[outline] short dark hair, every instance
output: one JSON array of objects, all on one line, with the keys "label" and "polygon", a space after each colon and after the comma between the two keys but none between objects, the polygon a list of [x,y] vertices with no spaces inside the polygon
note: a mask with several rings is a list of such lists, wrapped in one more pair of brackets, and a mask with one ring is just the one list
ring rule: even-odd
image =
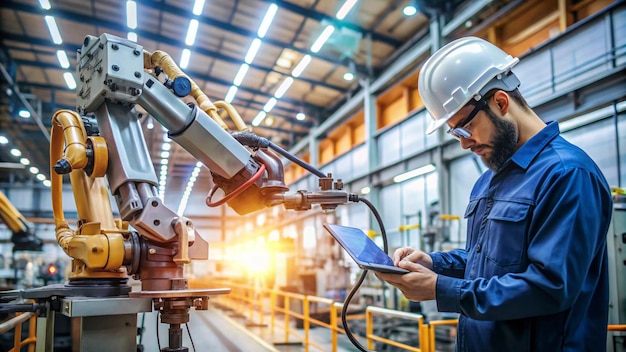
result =
[{"label": "short dark hair", "polygon": [[[516,89],[515,89],[511,91],[506,91],[506,92],[522,109],[526,111],[530,111],[531,109],[527,102],[517,87]],[[485,99],[489,98],[495,94],[499,89],[496,88],[491,90],[486,93],[484,97]]]}]

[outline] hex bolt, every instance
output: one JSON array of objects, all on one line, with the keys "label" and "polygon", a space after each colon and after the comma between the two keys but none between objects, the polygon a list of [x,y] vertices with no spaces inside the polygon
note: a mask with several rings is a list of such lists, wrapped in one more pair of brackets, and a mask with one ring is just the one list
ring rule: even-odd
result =
[{"label": "hex bolt", "polygon": [[112,65],[113,72],[114,71],[119,71],[119,66],[117,65]]},{"label": "hex bolt", "polygon": [[139,56],[141,53],[138,49],[134,49],[133,52],[133,53],[135,56]]},{"label": "hex bolt", "polygon": [[134,75],[136,78],[140,78],[141,77],[141,73],[137,71],[134,73]]},{"label": "hex bolt", "polygon": [[158,206],[158,202],[156,201],[152,201],[151,204],[153,207],[157,207]]},{"label": "hex bolt", "polygon": [[149,248],[148,253],[151,254],[155,254],[156,252],[157,251],[153,248]]},{"label": "hex bolt", "polygon": [[111,48],[114,50],[118,50],[119,48],[120,47],[116,44],[112,44]]},{"label": "hex bolt", "polygon": [[159,226],[160,224],[160,220],[157,219],[153,221],[153,223],[155,226]]}]

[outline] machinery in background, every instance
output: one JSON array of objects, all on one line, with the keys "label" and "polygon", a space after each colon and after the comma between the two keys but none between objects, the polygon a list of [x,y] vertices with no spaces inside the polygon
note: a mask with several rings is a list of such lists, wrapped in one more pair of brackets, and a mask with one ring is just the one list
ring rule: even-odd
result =
[{"label": "machinery in background", "polygon": [[18,253],[23,252],[25,257],[30,257],[25,253],[34,252],[42,252],[43,240],[37,236],[35,234],[23,215],[15,207],[9,200],[3,192],[0,192],[0,218],[11,232],[11,241],[13,245],[11,253],[11,268],[4,268],[0,267],[0,279],[4,279],[6,289],[12,288],[29,273],[34,274],[32,260],[18,258]]},{"label": "machinery in background", "polygon": [[8,199],[4,193],[0,191],[0,217],[4,223],[12,233],[11,240],[13,244],[12,252],[21,251],[42,251],[43,241],[38,237],[34,233],[24,217],[14,206]]},{"label": "machinery in background", "polygon": [[[182,325],[189,322],[189,308],[207,309],[209,296],[229,293],[229,288],[188,289],[183,267],[196,259],[208,259],[208,244],[194,228],[191,221],[168,208],[158,196],[158,182],[140,125],[142,114],[135,109],[138,104],[169,131],[168,136],[210,169],[215,185],[205,200],[210,207],[227,204],[241,215],[266,207],[283,204],[286,209],[305,210],[318,203],[324,211],[332,211],[338,205],[357,200],[357,196],[344,192],[342,183],[306,164],[268,140],[254,135],[231,105],[225,101],[212,102],[178,67],[165,52],[150,53],[134,42],[104,33],[101,37],[87,36],[78,54],[77,111],[61,110],[52,117],[50,161],[52,166],[51,189],[57,242],[72,260],[72,269],[68,283],[5,294],[3,300],[33,299],[37,302],[30,309],[39,311],[38,330],[44,333],[36,338],[47,350],[52,344],[51,332],[56,311],[70,317],[77,333],[72,337],[75,351],[97,350],[104,339],[110,350],[130,351],[136,348],[137,313],[154,309],[159,312],[161,322],[169,325],[169,344],[160,351],[189,351],[182,344]],[[283,180],[283,165],[273,150],[320,177],[320,190],[290,193]],[[78,215],[77,229],[73,229],[64,218],[62,199],[62,175],[69,175]],[[231,132],[218,113],[223,108],[239,130]],[[109,194],[114,195],[121,219],[113,219]],[[131,292],[128,275],[141,281],[141,291]],[[221,188],[226,196],[216,202],[212,196]],[[195,104],[184,104],[183,97],[194,100]]]},{"label": "machinery in background", "polygon": [[[607,236],[607,240],[610,292],[609,326],[614,325],[622,325],[626,324],[626,192],[622,189],[613,188],[614,202],[613,215]],[[609,332],[607,344],[607,352],[626,352],[626,332],[622,331]]]}]

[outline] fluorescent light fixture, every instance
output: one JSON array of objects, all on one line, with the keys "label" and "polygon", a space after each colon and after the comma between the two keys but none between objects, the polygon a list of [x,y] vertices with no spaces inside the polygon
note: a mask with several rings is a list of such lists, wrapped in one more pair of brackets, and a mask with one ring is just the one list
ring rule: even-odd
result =
[{"label": "fluorescent light fixture", "polygon": [[160,164],[163,165],[167,165],[168,163],[168,159],[163,158],[160,160]]},{"label": "fluorescent light fixture", "polygon": [[202,14],[205,1],[206,0],[196,0],[194,3],[193,10],[193,14],[197,16],[199,16]]},{"label": "fluorescent light fixture", "polygon": [[306,115],[304,113],[300,112],[301,113],[296,114],[296,119],[300,121],[302,121],[306,119]]},{"label": "fluorescent light fixture", "polygon": [[63,50],[58,50],[57,53],[57,57],[60,64],[62,68],[66,69],[70,67],[70,63],[67,55],[65,51]]},{"label": "fluorescent light fixture", "polygon": [[0,136],[0,144],[8,144],[9,140],[4,136]]},{"label": "fluorescent light fixture", "polygon": [[20,157],[22,154],[20,150],[16,148],[12,148],[10,151],[11,155],[18,157]]},{"label": "fluorescent light fixture", "polygon": [[24,118],[29,118],[31,117],[31,113],[27,110],[23,109],[21,110],[19,110],[18,115],[19,117]]},{"label": "fluorescent light fixture", "polygon": [[185,194],[182,198],[178,208],[177,213],[178,216],[182,216],[187,205],[188,201],[188,196],[184,196],[188,194],[186,192]]},{"label": "fluorescent light fixture", "polygon": [[137,42],[138,38],[136,33],[134,32],[128,32],[127,37],[127,39],[133,41],[133,42]]},{"label": "fluorescent light fixture", "polygon": [[169,158],[170,154],[168,151],[162,151],[161,154],[161,158]]},{"label": "fluorescent light fixture", "polygon": [[38,168],[33,166],[34,167],[30,167],[29,170],[32,174],[37,174],[39,173],[39,169]]},{"label": "fluorescent light fixture", "polygon": [[76,82],[72,73],[70,72],[65,72],[63,75],[63,77],[69,89],[75,89],[76,87]]},{"label": "fluorescent light fixture", "polygon": [[185,48],[182,52],[180,61],[179,65],[181,69],[186,69],[188,66],[190,59],[190,55],[191,53],[189,49]]},{"label": "fluorescent light fixture", "polygon": [[244,61],[248,64],[252,63],[252,62],[258,51],[262,42],[259,38],[255,38],[252,42],[246,55]]},{"label": "fluorescent light fixture", "polygon": [[259,38],[263,38],[266,34],[271,24],[276,13],[278,8],[276,4],[270,4],[267,11],[257,32],[257,34]]},{"label": "fluorescent light fixture", "polygon": [[285,93],[294,81],[293,77],[287,77],[281,84],[278,88],[274,94],[274,98],[280,99]]},{"label": "fluorescent light fixture", "polygon": [[296,66],[293,70],[292,72],[292,76],[295,77],[299,77],[310,62],[311,60],[311,56],[309,55],[305,55]]},{"label": "fluorescent light fixture", "polygon": [[263,120],[267,115],[268,114],[264,111],[258,111],[260,112],[256,115],[252,121],[252,125],[254,126],[258,126]]},{"label": "fluorescent light fixture", "polygon": [[371,188],[368,186],[363,187],[360,191],[360,193],[366,195],[364,194],[369,194],[371,192]]},{"label": "fluorescent light fixture", "polygon": [[58,28],[54,17],[52,16],[45,16],[44,18],[53,41],[56,44],[62,44],[63,42],[60,32]]},{"label": "fluorescent light fixture", "polygon": [[233,86],[230,87],[226,95],[225,100],[226,102],[231,103],[233,100],[238,90],[238,87],[233,85]]},{"label": "fluorescent light fixture", "polygon": [[171,150],[171,143],[167,142],[168,143],[163,143],[162,145],[162,149],[163,151],[167,151]]},{"label": "fluorescent light fixture", "polygon": [[154,124],[152,120],[149,120],[146,126],[149,130],[150,130],[154,128]]},{"label": "fluorescent light fixture", "polygon": [[167,171],[168,167],[167,165],[161,165],[161,171]]},{"label": "fluorescent light fixture", "polygon": [[39,0],[39,3],[42,9],[47,10],[51,9],[51,6],[48,0]]},{"label": "fluorescent light fixture", "polygon": [[197,179],[197,177],[201,170],[202,164],[203,163],[197,162],[191,176],[188,181],[184,192],[181,201],[177,210],[177,214],[181,217],[186,208],[190,194]]},{"label": "fluorescent light fixture", "polygon": [[270,112],[276,104],[277,103],[277,99],[273,97],[271,98],[270,98],[264,106],[263,109],[263,111],[268,112]]},{"label": "fluorescent light fixture", "polygon": [[36,177],[38,180],[42,181],[46,179],[46,176],[45,175],[40,173],[41,174],[37,174]]},{"label": "fluorescent light fixture", "polygon": [[417,12],[417,10],[415,6],[411,5],[408,5],[404,7],[402,11],[405,16],[409,17],[415,15]]},{"label": "fluorescent light fixture", "polygon": [[346,0],[339,10],[338,11],[336,15],[336,18],[340,20],[344,19],[349,12],[354,6],[358,0]]},{"label": "fluorescent light fixture", "polygon": [[194,44],[196,37],[199,25],[199,21],[195,19],[191,19],[189,25],[186,37],[185,42],[187,46],[191,46]]},{"label": "fluorescent light fixture", "polygon": [[136,29],[137,27],[137,5],[135,1],[127,1],[126,3],[127,19],[127,26],[132,29]]},{"label": "fluorescent light fixture", "polygon": [[239,86],[242,82],[249,68],[249,65],[244,63],[240,68],[235,77],[233,81],[233,83],[235,86]]},{"label": "fluorescent light fixture", "polygon": [[327,25],[324,29],[320,35],[315,41],[311,47],[311,52],[315,53],[319,52],[325,43],[329,38],[331,36],[335,29],[335,27],[331,25]]},{"label": "fluorescent light fixture", "polygon": [[394,182],[399,183],[409,179],[429,173],[435,171],[435,166],[432,164],[428,164],[418,168],[401,174],[394,177],[393,180]]},{"label": "fluorescent light fixture", "polygon": [[30,160],[26,158],[21,158],[20,161],[21,164],[24,165],[30,165]]},{"label": "fluorescent light fixture", "polygon": [[354,74],[351,72],[346,72],[345,74],[344,72],[343,79],[347,81],[352,81],[354,78]]},{"label": "fluorescent light fixture", "polygon": [[51,187],[51,181],[49,180],[45,180],[43,181],[42,181],[44,186],[49,187]]}]

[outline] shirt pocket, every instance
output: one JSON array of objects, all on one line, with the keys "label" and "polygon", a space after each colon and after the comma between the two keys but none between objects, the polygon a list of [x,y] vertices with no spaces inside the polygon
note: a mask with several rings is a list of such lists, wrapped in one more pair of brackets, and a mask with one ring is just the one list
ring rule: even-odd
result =
[{"label": "shirt pocket", "polygon": [[495,265],[493,274],[499,275],[499,274],[518,271],[524,257],[526,250],[526,239],[527,227],[529,222],[528,218],[531,206],[527,204],[519,202],[496,200],[487,218],[488,222],[488,226],[485,238],[485,256],[489,263]]},{"label": "shirt pocket", "polygon": [[476,241],[476,234],[478,233],[478,229],[474,228],[475,224],[477,224],[475,215],[477,207],[479,200],[471,200],[468,205],[465,212],[464,217],[467,222],[467,234],[468,234],[467,238],[466,249],[469,250],[473,245]]}]

